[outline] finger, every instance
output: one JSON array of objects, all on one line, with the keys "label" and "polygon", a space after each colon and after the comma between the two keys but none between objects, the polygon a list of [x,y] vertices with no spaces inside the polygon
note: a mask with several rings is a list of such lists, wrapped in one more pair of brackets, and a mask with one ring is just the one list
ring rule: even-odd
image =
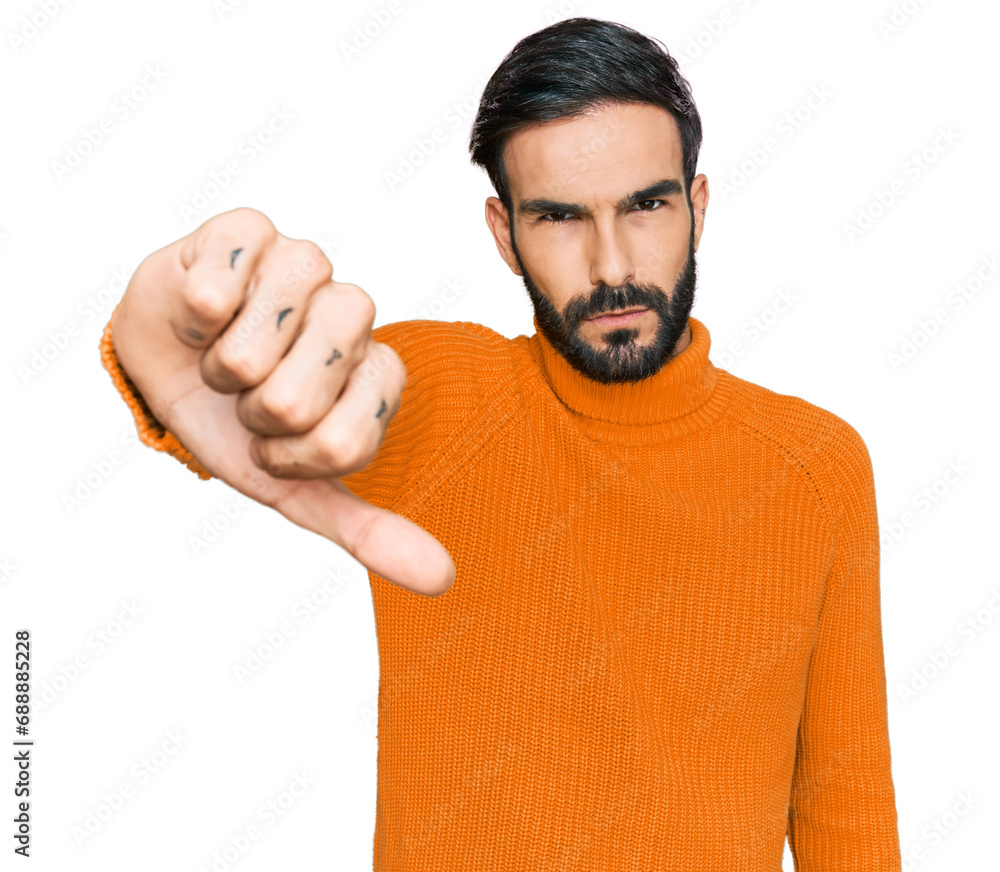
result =
[{"label": "finger", "polygon": [[326,416],[307,433],[289,436],[255,437],[251,443],[251,455],[257,451],[256,463],[274,476],[280,478],[303,479],[344,476],[368,466],[382,444],[388,424],[401,406],[401,397],[407,376],[405,366],[397,353],[388,345],[369,340],[368,350],[360,363],[350,375],[342,393]]},{"label": "finger", "polygon": [[262,382],[293,343],[303,319],[309,297],[332,277],[332,266],[318,245],[308,240],[291,240],[279,235],[278,239],[261,254],[251,278],[247,296],[232,322],[206,352],[201,361],[201,373],[206,383],[220,393],[231,393],[248,389]]},{"label": "finger", "polygon": [[277,502],[274,507],[295,523],[330,539],[345,549],[364,566],[391,583],[426,596],[436,596],[446,592],[456,579],[456,567],[450,555],[440,541],[420,526],[401,516],[368,503],[353,493],[340,481],[330,479],[321,484],[329,486],[317,489],[310,486],[292,492],[293,496]]},{"label": "finger", "polygon": [[181,240],[178,255],[185,273],[180,292],[172,302],[169,317],[174,333],[181,342],[191,347],[202,348],[210,346],[233,318],[245,299],[250,278],[261,254],[278,236],[274,226],[266,216],[255,210],[242,208],[215,216],[207,221],[193,233]]},{"label": "finger", "polygon": [[356,285],[330,281],[316,291],[309,300],[301,328],[292,346],[262,383],[242,393],[237,404],[237,415],[249,430],[264,436],[302,434],[313,428],[330,410],[341,393],[351,372],[359,365],[368,349],[375,308],[370,297]]}]

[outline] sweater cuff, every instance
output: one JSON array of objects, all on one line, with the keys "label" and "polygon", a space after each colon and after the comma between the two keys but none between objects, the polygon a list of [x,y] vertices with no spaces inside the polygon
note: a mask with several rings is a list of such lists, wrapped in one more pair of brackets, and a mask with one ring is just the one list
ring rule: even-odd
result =
[{"label": "sweater cuff", "polygon": [[155,418],[144,399],[121,365],[112,343],[112,330],[114,321],[122,301],[118,302],[104,330],[100,342],[101,360],[102,364],[109,374],[113,383],[131,410],[134,417],[139,438],[145,445],[169,454],[185,465],[202,479],[207,480],[213,477],[180,442],[177,437]]}]

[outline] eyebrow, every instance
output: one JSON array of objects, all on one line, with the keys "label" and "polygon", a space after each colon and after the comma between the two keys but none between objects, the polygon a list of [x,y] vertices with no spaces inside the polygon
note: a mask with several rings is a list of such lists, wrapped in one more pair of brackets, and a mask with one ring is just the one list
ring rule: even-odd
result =
[{"label": "eyebrow", "polygon": [[[679,180],[672,178],[658,181],[646,187],[624,196],[618,203],[618,209],[622,210],[635,203],[650,199],[660,198],[682,193],[683,188]],[[542,198],[534,198],[520,201],[519,206],[521,212],[526,214],[543,215],[552,212],[562,213],[589,214],[590,210],[584,205],[561,202]]]}]

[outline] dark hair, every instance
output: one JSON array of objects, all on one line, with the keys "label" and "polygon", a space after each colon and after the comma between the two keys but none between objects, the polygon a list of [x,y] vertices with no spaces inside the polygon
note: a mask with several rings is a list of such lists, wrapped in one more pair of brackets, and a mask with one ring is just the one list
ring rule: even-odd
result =
[{"label": "dark hair", "polygon": [[702,137],[701,121],[692,97],[690,86],[664,45],[622,24],[592,18],[578,17],[557,22],[520,40],[496,69],[484,89],[468,143],[473,163],[484,168],[512,220],[512,201],[503,159],[506,142],[517,129],[529,124],[580,115],[600,104],[649,103],[666,109],[676,121],[682,145],[685,187],[689,198]]}]

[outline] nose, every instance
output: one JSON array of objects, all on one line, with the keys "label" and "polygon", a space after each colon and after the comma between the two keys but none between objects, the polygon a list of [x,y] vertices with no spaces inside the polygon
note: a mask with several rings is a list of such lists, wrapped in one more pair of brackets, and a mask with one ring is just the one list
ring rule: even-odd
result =
[{"label": "nose", "polygon": [[590,279],[594,287],[603,283],[614,289],[634,279],[634,263],[627,239],[613,217],[600,223],[595,221],[591,249]]}]

